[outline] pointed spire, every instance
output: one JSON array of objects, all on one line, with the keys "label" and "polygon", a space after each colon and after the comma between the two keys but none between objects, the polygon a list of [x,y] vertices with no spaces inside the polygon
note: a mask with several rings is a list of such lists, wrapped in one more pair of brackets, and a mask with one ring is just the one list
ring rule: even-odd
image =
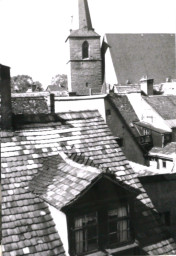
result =
[{"label": "pointed spire", "polygon": [[87,0],[79,0],[79,29],[81,29],[85,28],[89,30],[93,30],[92,25],[89,9]]}]

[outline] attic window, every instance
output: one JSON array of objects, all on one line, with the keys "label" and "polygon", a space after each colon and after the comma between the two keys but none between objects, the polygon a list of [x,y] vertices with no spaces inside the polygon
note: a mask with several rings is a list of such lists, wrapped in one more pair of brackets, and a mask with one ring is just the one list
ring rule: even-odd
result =
[{"label": "attic window", "polygon": [[84,41],[82,45],[82,58],[84,59],[89,58],[89,45],[87,41]]},{"label": "attic window", "polygon": [[88,214],[81,217],[76,218],[75,221],[74,226],[75,224],[75,231],[74,229],[75,235],[76,254],[80,255],[78,254],[84,253],[90,251],[92,251],[96,249],[98,244],[97,243],[97,214],[96,212],[94,213]]},{"label": "attic window", "polygon": [[108,236],[109,244],[110,246],[116,244],[126,242],[131,239],[130,235],[129,218],[129,209],[128,205],[120,205],[119,207],[113,210],[108,211]]},{"label": "attic window", "polygon": [[84,214],[79,216],[73,217],[69,220],[69,223],[73,223],[73,228],[70,228],[70,236],[69,236],[71,240],[69,242],[71,255],[84,255],[88,253],[92,253],[105,248],[113,248],[118,247],[131,242],[132,238],[130,227],[129,208],[128,202],[119,203],[115,207],[107,209],[102,209],[101,207],[96,211],[92,213]]}]

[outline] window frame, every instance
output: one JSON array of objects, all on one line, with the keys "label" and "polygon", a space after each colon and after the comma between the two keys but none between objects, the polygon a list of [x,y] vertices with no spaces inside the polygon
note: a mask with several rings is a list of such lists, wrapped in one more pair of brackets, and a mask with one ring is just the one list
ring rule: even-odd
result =
[{"label": "window frame", "polygon": [[[127,221],[127,227],[128,227],[126,231],[127,231],[127,240],[123,241],[119,242],[121,241],[117,241],[115,242],[110,244],[109,240],[109,229],[107,235],[108,239],[108,246],[111,248],[122,246],[124,244],[126,244],[132,241],[132,235],[131,220],[130,211],[130,207],[129,203],[121,203],[119,207],[115,209],[114,208],[112,209],[108,209],[107,214],[107,218],[108,216],[108,212],[112,210],[116,210],[121,208],[122,211],[122,208],[124,205],[127,210],[127,214],[128,215],[119,217],[117,216],[116,220],[111,221],[107,219],[108,226],[108,230],[109,228],[109,223],[112,222],[116,222],[116,224],[121,223],[124,221]],[[119,232],[119,235],[122,235],[123,233]],[[130,239],[128,238],[130,235]],[[123,232],[125,230],[121,231]],[[118,233],[118,232],[119,231],[115,232]]]},{"label": "window frame", "polygon": [[82,59],[89,59],[89,45],[88,41],[84,41],[82,44]]},{"label": "window frame", "polygon": [[162,160],[162,168],[167,168],[167,161],[166,160]]},{"label": "window frame", "polygon": [[[121,201],[109,205],[103,206],[94,207],[91,209],[86,211],[85,208],[83,211],[79,210],[75,211],[75,213],[69,214],[71,216],[66,218],[70,221],[68,221],[69,241],[69,250],[72,256],[73,255],[78,255],[80,256],[89,254],[102,250],[110,248],[111,249],[117,248],[125,245],[130,244],[134,241],[134,231],[132,225],[132,221],[131,214],[132,210],[131,203],[127,200],[125,198],[125,202]],[[97,229],[97,248],[93,250],[89,251],[81,252],[80,253],[76,252],[75,233],[74,225],[74,220],[84,215],[87,215],[94,212],[96,212],[97,216],[97,223],[96,221]],[[128,240],[122,242],[118,242],[118,241],[113,244],[109,245],[108,238],[108,211],[115,209],[113,210],[115,210],[119,204],[119,202],[123,204],[121,205],[126,205],[128,209],[128,215],[121,219],[126,220],[128,220],[128,236],[131,239],[126,239]],[[81,212],[78,214],[76,213]]]},{"label": "window frame", "polygon": [[[90,215],[95,213],[96,219],[96,223],[94,224],[88,224],[84,226],[80,227],[75,227],[72,229],[72,232],[74,232],[74,250],[77,256],[78,255],[84,255],[88,253],[91,253],[97,251],[97,248],[90,250],[88,250],[88,243],[88,242],[90,239],[88,239],[88,230],[90,227],[96,227],[96,230],[97,234],[92,239],[96,239],[97,247],[98,247],[98,215],[97,211],[92,211],[94,212],[91,212],[74,217],[74,226],[75,226],[75,222],[78,218],[83,220],[84,219],[85,221],[87,217],[88,219],[88,214],[90,217]],[[82,247],[86,246],[87,248],[87,249],[84,250],[84,248],[82,252],[78,251],[77,252],[76,246],[77,248],[76,243],[80,243],[81,242],[76,242],[76,233],[80,231],[82,231],[83,237],[83,241]],[[87,236],[85,239],[84,240],[84,236]],[[85,245],[84,245],[84,241],[87,244]]]}]

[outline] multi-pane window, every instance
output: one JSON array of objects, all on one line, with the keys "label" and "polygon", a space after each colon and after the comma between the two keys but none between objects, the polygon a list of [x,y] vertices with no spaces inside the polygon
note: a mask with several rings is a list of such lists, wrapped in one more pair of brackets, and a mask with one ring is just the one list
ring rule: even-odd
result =
[{"label": "multi-pane window", "polygon": [[82,255],[100,250],[107,248],[114,248],[120,246],[124,244],[132,241],[132,237],[130,227],[131,226],[129,212],[129,206],[127,202],[122,203],[118,202],[115,207],[107,209],[101,208],[95,212],[78,216],[73,217],[72,239],[72,244],[71,249],[73,255]]},{"label": "multi-pane window", "polygon": [[97,213],[95,212],[96,213],[87,214],[81,217],[75,218],[75,223],[74,221],[75,226],[74,230],[75,234],[75,250],[78,255],[83,253],[97,249],[98,245],[98,239],[97,220]]},{"label": "multi-pane window", "polygon": [[89,45],[87,41],[84,41],[82,45],[82,58],[84,59],[89,57]]},{"label": "multi-pane window", "polygon": [[115,209],[111,210],[108,211],[108,239],[110,247],[112,245],[118,244],[129,241],[131,239],[130,230],[129,210],[129,207],[126,203],[125,205],[122,205]]}]

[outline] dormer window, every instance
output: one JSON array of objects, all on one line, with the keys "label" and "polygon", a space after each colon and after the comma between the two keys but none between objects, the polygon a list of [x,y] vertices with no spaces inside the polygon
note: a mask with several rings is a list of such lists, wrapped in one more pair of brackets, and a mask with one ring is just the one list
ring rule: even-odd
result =
[{"label": "dormer window", "polygon": [[121,202],[110,207],[97,207],[94,212],[88,212],[81,215],[76,215],[69,220],[70,225],[72,222],[72,227],[70,227],[70,239],[71,237],[70,244],[70,249],[71,255],[77,255],[81,256],[86,254],[104,250],[108,248],[115,248],[122,247],[133,242],[133,238],[130,226],[131,226],[130,219],[129,209],[129,205],[126,200],[123,203]]},{"label": "dormer window", "polygon": [[87,41],[84,41],[82,45],[82,58],[84,59],[89,58],[89,45]]}]

